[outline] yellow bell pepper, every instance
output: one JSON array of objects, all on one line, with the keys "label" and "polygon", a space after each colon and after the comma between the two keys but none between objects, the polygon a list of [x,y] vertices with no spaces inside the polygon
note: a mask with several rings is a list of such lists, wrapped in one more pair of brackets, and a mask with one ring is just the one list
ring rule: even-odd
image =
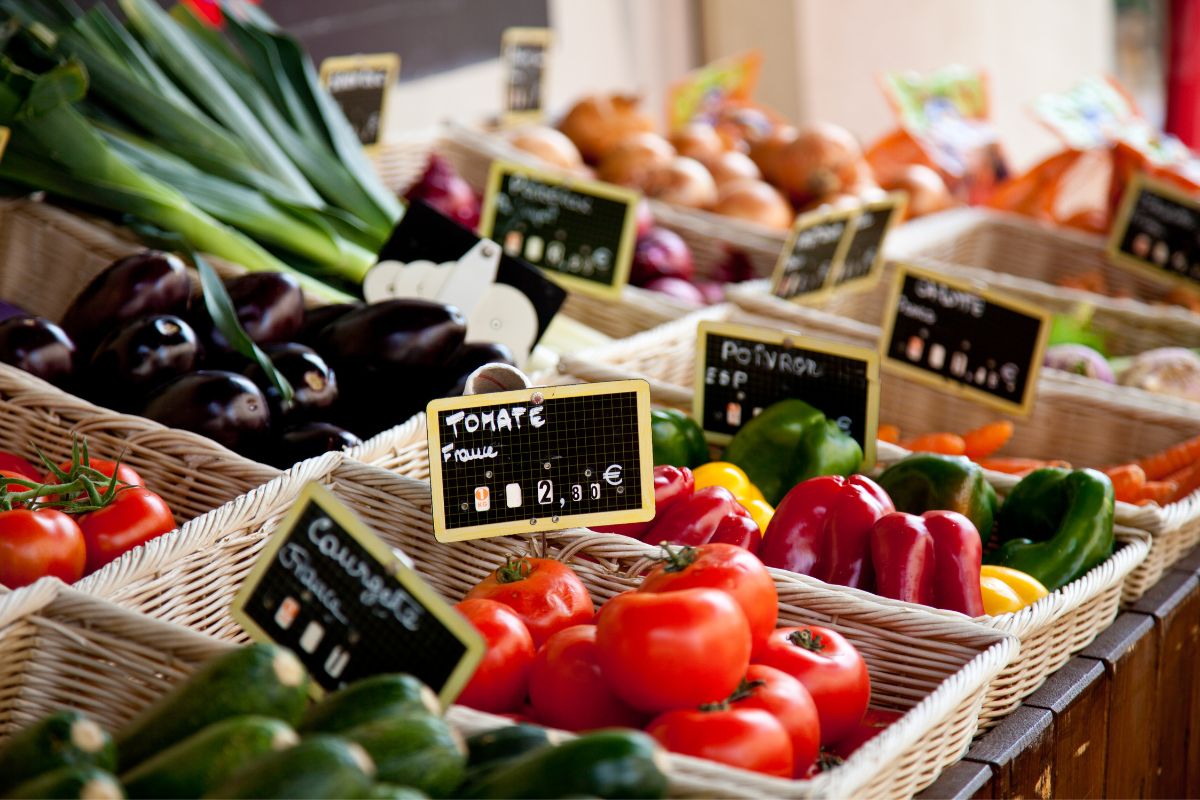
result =
[{"label": "yellow bell pepper", "polygon": [[981,589],[985,612],[989,615],[996,615],[1013,612],[1025,607],[1048,595],[1048,590],[1035,578],[1023,572],[1011,568],[994,565],[982,565],[981,570]]},{"label": "yellow bell pepper", "polygon": [[775,510],[764,498],[761,492],[751,481],[741,468],[729,462],[710,462],[697,467],[693,471],[696,491],[712,486],[720,486],[729,490],[742,506],[748,510],[755,521],[764,532]]}]

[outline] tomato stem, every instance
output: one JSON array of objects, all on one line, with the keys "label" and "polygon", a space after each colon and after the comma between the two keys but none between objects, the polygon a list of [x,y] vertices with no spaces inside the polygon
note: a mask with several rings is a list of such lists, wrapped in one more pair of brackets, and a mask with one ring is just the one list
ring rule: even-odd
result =
[{"label": "tomato stem", "polygon": [[[86,439],[73,435],[71,468],[66,472],[52,462],[35,444],[33,448],[49,472],[59,482],[48,484],[17,478],[0,478],[0,509],[12,510],[15,504],[27,509],[56,508],[68,514],[88,513],[104,508],[111,503],[119,492],[129,487],[118,480],[117,471],[120,461],[115,463],[112,477],[91,468]],[[12,485],[23,486],[27,491],[13,492],[8,489]],[[97,488],[97,484],[104,485],[103,491]],[[55,497],[45,501],[45,497]]]},{"label": "tomato stem", "polygon": [[826,772],[844,763],[845,759],[823,748],[820,748],[816,764],[819,772]]},{"label": "tomato stem", "polygon": [[659,544],[664,554],[657,560],[664,565],[664,571],[668,573],[675,573],[685,571],[696,559],[698,552],[694,547],[684,546],[677,549],[672,549],[671,545],[665,541]]},{"label": "tomato stem", "polygon": [[511,555],[507,557],[506,563],[496,570],[497,582],[502,584],[518,582],[527,578],[533,570],[533,566],[527,559]]},{"label": "tomato stem", "polygon": [[809,629],[805,628],[791,633],[788,637],[789,641],[794,645],[813,652],[821,652],[825,646],[824,642],[819,634],[815,634]]}]

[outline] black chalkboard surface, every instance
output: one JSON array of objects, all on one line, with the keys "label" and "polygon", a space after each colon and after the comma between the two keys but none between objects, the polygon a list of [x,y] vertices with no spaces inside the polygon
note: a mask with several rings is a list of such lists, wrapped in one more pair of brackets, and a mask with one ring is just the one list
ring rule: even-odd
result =
[{"label": "black chalkboard surface", "polygon": [[270,641],[295,651],[320,690],[328,692],[367,676],[387,672],[407,672],[421,679],[438,693],[443,705],[449,705],[463,689],[484,654],[484,642],[474,628],[414,572],[405,565],[347,508],[318,484],[310,484],[270,539],[232,604],[233,617],[256,639]]},{"label": "black chalkboard surface", "polygon": [[1118,263],[1157,276],[1200,283],[1200,194],[1190,196],[1176,187],[1138,174],[1127,188],[1109,243],[1109,256]]},{"label": "black chalkboard surface", "polygon": [[903,215],[906,203],[904,195],[898,194],[863,205],[860,213],[853,218],[851,239],[846,249],[841,269],[834,278],[833,287],[840,287],[861,282],[873,281],[884,263],[883,246],[887,235]]},{"label": "black chalkboard surface", "polygon": [[492,164],[485,196],[480,226],[481,234],[501,244],[506,254],[517,257],[544,270],[569,289],[606,297],[617,297],[628,278],[636,232],[636,211],[639,195],[634,191],[598,182],[572,179],[520,165],[498,161]]},{"label": "black chalkboard surface", "polygon": [[1031,409],[1050,326],[1049,312],[956,279],[904,265],[897,265],[895,283],[885,314],[881,343],[884,367],[937,387],[955,392],[1011,413],[1027,414]]},{"label": "black chalkboard surface", "polygon": [[649,423],[649,390],[647,382],[634,380],[583,385],[547,387],[431,401],[427,409],[435,536],[443,542],[508,534],[643,521],[653,518],[653,462]]},{"label": "black chalkboard surface", "polygon": [[324,60],[320,68],[321,80],[340,107],[364,146],[376,145],[383,139],[388,94],[398,79],[400,62],[396,54],[377,54],[335,57]]},{"label": "black chalkboard surface", "polygon": [[540,118],[543,112],[545,79],[551,35],[548,28],[508,28],[502,36],[502,59],[506,75],[505,100],[505,116],[508,123],[531,121]]},{"label": "black chalkboard surface", "polygon": [[802,399],[824,413],[864,447],[865,469],[874,464],[879,398],[879,355],[873,350],[811,338],[785,331],[704,320],[697,328],[697,361],[695,381],[695,415],[711,441],[723,445],[755,414],[776,402],[790,398]]},{"label": "black chalkboard surface", "polygon": [[803,298],[813,299],[829,287],[831,279],[839,269],[845,257],[852,233],[851,223],[858,213],[857,209],[830,211],[818,210],[798,217],[777,263],[772,282],[772,293],[783,299]]}]

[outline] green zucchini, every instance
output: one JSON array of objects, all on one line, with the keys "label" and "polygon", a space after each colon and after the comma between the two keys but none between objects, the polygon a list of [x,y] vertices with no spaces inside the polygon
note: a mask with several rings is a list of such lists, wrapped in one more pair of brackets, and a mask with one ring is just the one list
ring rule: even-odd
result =
[{"label": "green zucchini", "polygon": [[464,791],[465,796],[476,798],[555,798],[584,795],[605,798],[662,798],[669,787],[665,768],[665,754],[652,738],[641,732],[623,729],[612,729],[595,732],[550,748],[533,751],[491,771]]},{"label": "green zucchini", "polygon": [[543,727],[526,724],[516,724],[477,734],[467,738],[468,756],[468,767],[477,768],[508,760],[535,750],[560,743],[562,739]]},{"label": "green zucchini", "polygon": [[295,798],[299,800],[322,800],[326,798],[363,798],[370,790],[375,769],[369,755],[358,744],[330,735],[317,735],[303,740],[295,746],[260,757],[208,792],[205,797],[235,800],[257,798],[268,800]]},{"label": "green zucchini", "polygon": [[31,778],[64,766],[79,765],[94,765],[108,771],[115,770],[116,755],[112,738],[95,722],[79,711],[61,710],[41,719],[15,734],[0,746],[0,794]]},{"label": "green zucchini", "polygon": [[409,787],[383,783],[377,783],[372,786],[366,796],[367,800],[428,800],[428,796],[416,789]]},{"label": "green zucchini", "polygon": [[339,733],[388,716],[407,715],[414,712],[440,714],[440,706],[436,694],[420,680],[410,675],[397,673],[389,673],[372,676],[355,682],[327,696],[309,709],[299,727],[302,732],[316,732]]},{"label": "green zucchini", "polygon": [[260,716],[240,716],[215,723],[184,740],[158,753],[122,775],[121,780],[130,798],[192,798],[201,796],[262,755],[294,745],[300,740],[293,729],[282,721]]},{"label": "green zucchini", "polygon": [[20,800],[120,800],[125,797],[121,787],[112,774],[94,765],[78,764],[58,768],[22,783],[4,795],[5,799]]},{"label": "green zucchini", "polygon": [[236,716],[259,715],[278,718],[294,726],[307,706],[309,679],[303,666],[292,652],[270,644],[254,644],[225,654],[203,665],[184,683],[176,687],[147,709],[118,733],[117,744],[121,770],[125,771],[136,766],[156,753],[181,741],[213,723]]},{"label": "green zucchini", "polygon": [[465,773],[467,750],[462,737],[441,718],[430,714],[419,714],[405,717],[393,717],[377,720],[347,731],[344,735],[364,748],[376,764],[378,777],[380,781],[416,788],[434,798],[450,795],[462,783]]}]

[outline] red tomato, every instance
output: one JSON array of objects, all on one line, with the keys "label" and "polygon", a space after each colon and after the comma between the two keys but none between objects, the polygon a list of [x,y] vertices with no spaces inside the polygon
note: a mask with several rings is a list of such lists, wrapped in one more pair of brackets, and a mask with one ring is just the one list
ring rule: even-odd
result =
[{"label": "red tomato", "polygon": [[498,713],[518,712],[522,707],[527,693],[530,668],[536,653],[531,635],[523,622],[512,609],[495,601],[483,599],[466,599],[455,606],[483,636],[487,645],[486,654],[458,699],[458,703],[483,711]]},{"label": "red tomato", "polygon": [[870,681],[866,665],[858,651],[837,632],[817,626],[778,628],[755,653],[754,662],[777,668],[799,679],[809,691],[816,704],[820,722],[822,744],[832,744],[851,732],[862,719],[870,698]]},{"label": "red tomato", "polygon": [[110,503],[101,509],[79,516],[77,520],[85,538],[87,549],[86,574],[91,573],[145,542],[175,529],[176,525],[170,509],[161,497],[139,486],[121,489]]},{"label": "red tomato", "polygon": [[820,732],[817,708],[809,692],[799,680],[778,669],[763,665],[751,665],[747,671],[746,680],[730,698],[730,705],[735,708],[759,708],[770,713],[778,719],[787,731],[792,743],[795,777],[804,777],[819,755]]},{"label": "red tomato", "polygon": [[650,571],[641,585],[640,592],[662,592],[691,588],[715,588],[729,593],[741,607],[750,625],[754,646],[760,646],[775,628],[778,611],[778,595],[772,578],[760,560],[744,548],[724,543],[710,543],[693,547],[671,548],[667,559]]},{"label": "red tomato", "polygon": [[634,592],[620,595],[608,601],[597,624],[596,647],[602,672],[610,690],[632,708],[651,713],[698,706],[703,703],[721,701],[737,687],[748,666],[751,649],[750,628],[740,607],[728,593],[713,589],[699,588],[657,593]]},{"label": "red tomato", "polygon": [[0,512],[0,584],[13,589],[28,585],[45,576],[53,576],[69,584],[82,578],[86,558],[84,538],[79,527],[71,517],[55,509],[46,508],[33,511],[24,508]]},{"label": "red tomato", "polygon": [[594,615],[594,607],[588,591],[576,574],[566,565],[554,559],[526,558],[511,558],[507,563],[496,570],[466,594],[466,599],[488,599],[498,601],[512,608],[527,626],[536,646],[540,647],[553,633],[571,626],[592,622]]},{"label": "red tomato", "polygon": [[531,668],[529,694],[535,718],[545,725],[571,731],[579,731],[607,727],[642,727],[646,720],[644,715],[627,706],[611,692],[601,673],[596,650],[596,627],[592,625],[577,625],[560,631],[551,636],[538,652]]},{"label": "red tomato", "polygon": [[843,759],[849,758],[858,748],[881,733],[889,726],[901,718],[904,712],[874,708],[868,708],[862,721],[847,735],[829,747],[829,752]]},{"label": "red tomato", "polygon": [[792,778],[794,771],[792,745],[788,733],[781,722],[765,710],[754,708],[723,707],[714,710],[688,709],[669,711],[650,723],[646,731],[671,752],[703,758],[744,769],[784,778]]},{"label": "red tomato", "polygon": [[42,481],[42,471],[27,460],[17,455],[5,452],[0,452],[0,470],[9,471],[29,480],[34,481]]}]

